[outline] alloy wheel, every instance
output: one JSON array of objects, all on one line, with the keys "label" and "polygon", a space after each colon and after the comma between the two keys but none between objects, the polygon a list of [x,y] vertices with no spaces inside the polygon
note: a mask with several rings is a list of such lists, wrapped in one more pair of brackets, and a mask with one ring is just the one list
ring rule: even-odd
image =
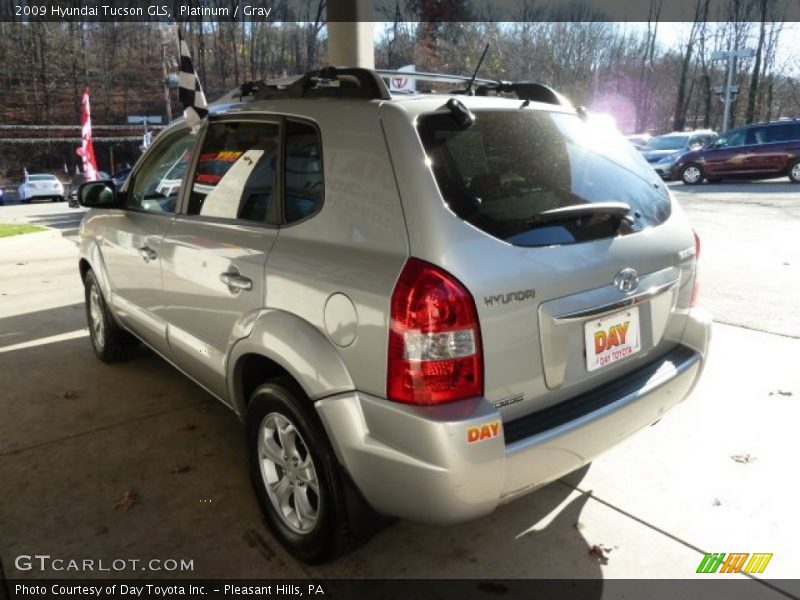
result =
[{"label": "alloy wheel", "polygon": [[105,343],[104,321],[102,309],[102,302],[99,291],[96,285],[92,285],[89,294],[89,307],[90,325],[92,329],[92,338],[98,350],[102,350]]},{"label": "alloy wheel", "polygon": [[320,518],[320,499],[319,482],[313,459],[306,443],[299,431],[290,420],[280,413],[273,412],[265,416],[260,426],[258,441],[258,456],[261,473],[268,496],[276,513],[284,524],[295,533],[306,534],[313,530]]}]

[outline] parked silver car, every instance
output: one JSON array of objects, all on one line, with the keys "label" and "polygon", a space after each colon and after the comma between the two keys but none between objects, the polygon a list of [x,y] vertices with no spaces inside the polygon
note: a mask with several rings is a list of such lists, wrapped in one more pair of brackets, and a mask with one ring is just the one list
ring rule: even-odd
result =
[{"label": "parked silver car", "polygon": [[625,140],[594,129],[562,97],[543,86],[478,80],[472,93],[390,96],[380,71],[329,69],[306,75],[289,86],[250,84],[216,105],[199,130],[178,121],[160,135],[119,191],[103,181],[84,184],[79,195],[88,210],[81,227],[80,261],[93,349],[107,363],[126,357],[134,334],[243,418],[254,489],[275,536],[298,558],[315,563],[340,555],[368,534],[377,515],[447,524],[474,519],[577,468],[640,429],[655,422],[690,393],[705,363],[711,320],[696,304],[698,242],[681,208],[657,176]]}]

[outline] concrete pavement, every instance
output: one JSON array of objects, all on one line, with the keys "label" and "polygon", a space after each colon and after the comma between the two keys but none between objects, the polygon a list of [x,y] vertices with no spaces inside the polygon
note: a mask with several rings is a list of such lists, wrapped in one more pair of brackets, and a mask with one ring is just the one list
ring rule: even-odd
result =
[{"label": "concrete pavement", "polygon": [[700,280],[703,300],[718,321],[800,338],[800,318],[797,314],[797,299],[800,295],[800,245],[797,240],[800,229],[800,186],[783,179],[776,180],[712,184],[694,186],[672,183],[670,187],[686,211],[702,241]]},{"label": "concrete pavement", "polygon": [[[706,374],[691,398],[664,418],[597,460],[590,469],[563,479],[471,524],[444,528],[401,522],[389,527],[360,550],[331,565],[311,568],[296,562],[281,549],[264,526],[247,479],[240,424],[229,411],[156,356],[144,350],[127,363],[109,366],[96,361],[86,336],[75,244],[58,236],[45,241],[24,237],[0,242],[0,368],[0,478],[7,493],[0,507],[0,555],[8,577],[42,576],[13,568],[16,555],[41,553],[64,557],[192,559],[195,571],[183,573],[121,572],[119,576],[275,577],[691,578],[705,552],[773,552],[765,577],[800,577],[800,557],[791,534],[796,498],[791,482],[796,469],[791,444],[800,413],[800,380],[796,366],[800,340],[718,324]],[[759,597],[786,597],[771,588],[758,584]],[[606,549],[599,558],[588,551],[594,544]]]}]

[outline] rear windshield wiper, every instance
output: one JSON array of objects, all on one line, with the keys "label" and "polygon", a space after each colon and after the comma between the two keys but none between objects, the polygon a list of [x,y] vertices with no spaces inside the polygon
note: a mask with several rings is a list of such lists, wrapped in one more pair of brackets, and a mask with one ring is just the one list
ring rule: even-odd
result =
[{"label": "rear windshield wiper", "polygon": [[540,212],[534,215],[527,221],[527,225],[540,225],[552,223],[567,222],[600,216],[616,219],[618,225],[624,221],[632,223],[633,219],[627,215],[631,210],[629,204],[622,202],[600,202],[596,203],[576,204]]}]

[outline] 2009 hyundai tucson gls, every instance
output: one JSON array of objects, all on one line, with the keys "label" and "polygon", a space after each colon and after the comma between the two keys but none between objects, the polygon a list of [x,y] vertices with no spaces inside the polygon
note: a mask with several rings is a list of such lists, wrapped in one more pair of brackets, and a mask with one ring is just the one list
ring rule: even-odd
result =
[{"label": "2009 hyundai tucson gls", "polygon": [[94,352],[107,363],[124,358],[134,339],[141,340],[234,410],[244,420],[251,473],[257,496],[274,534],[296,556],[311,563],[327,560],[351,548],[361,521],[375,515],[453,524],[488,514],[498,506],[589,463],[596,455],[660,418],[691,391],[704,365],[710,333],[709,319],[697,305],[696,262],[700,247],[687,219],[660,179],[624,140],[606,134],[549,87],[478,80],[474,93],[389,95],[380,73],[357,69],[330,69],[306,75],[289,86],[253,84],[218,102],[199,128],[176,122],[160,135],[118,191],[110,181],[83,185],[81,203],[92,208],[82,222],[80,267]]}]

